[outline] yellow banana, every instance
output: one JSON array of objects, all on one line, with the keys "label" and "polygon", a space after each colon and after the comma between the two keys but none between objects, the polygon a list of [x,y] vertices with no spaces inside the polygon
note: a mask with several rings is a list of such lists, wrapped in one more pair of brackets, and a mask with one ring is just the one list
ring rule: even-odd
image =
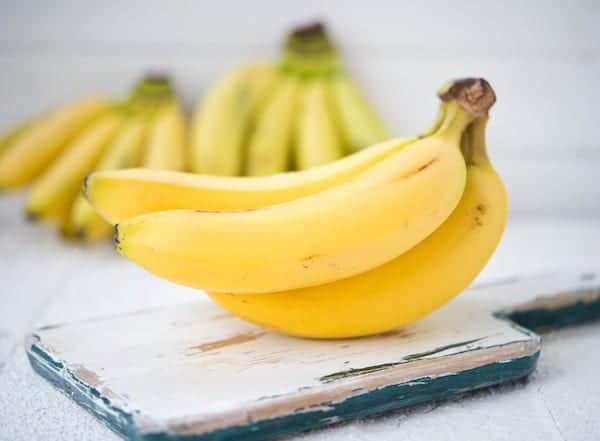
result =
[{"label": "yellow banana", "polygon": [[387,130],[373,108],[369,104],[355,83],[346,75],[342,73],[333,78],[330,83],[331,93],[334,104],[335,112],[344,141],[345,146],[347,150],[354,152],[389,138],[389,134]]},{"label": "yellow banana", "polygon": [[[143,147],[148,124],[145,115],[136,115],[127,120],[109,146],[97,165],[96,170],[110,170],[138,166],[141,161]],[[112,228],[95,210],[80,193],[74,203],[70,214],[71,218],[70,223],[71,228],[78,237],[90,241],[97,240],[108,236]]]},{"label": "yellow banana", "polygon": [[143,167],[153,169],[176,170],[183,170],[185,165],[185,122],[182,110],[177,102],[174,100],[159,110],[154,117],[149,131],[145,155],[143,162]]},{"label": "yellow banana", "polygon": [[404,139],[392,139],[331,163],[303,171],[284,173],[267,177],[227,177],[198,175],[186,173],[140,169],[123,170],[93,173],[88,176],[85,192],[88,199],[103,216],[107,220],[113,224],[128,218],[148,213],[173,209],[192,208],[208,210],[228,210],[256,208],[289,201],[327,189],[349,180],[374,164],[423,137],[433,134],[440,126],[445,114],[445,104],[441,104],[438,116],[430,128],[422,135]]},{"label": "yellow banana", "polygon": [[29,120],[14,127],[7,131],[4,135],[0,136],[0,156],[5,151],[9,149],[10,145],[13,143],[35,124],[40,119],[36,118],[36,119]]},{"label": "yellow banana", "polygon": [[247,157],[246,174],[250,176],[256,176],[271,175],[289,170],[291,147],[293,136],[294,116],[296,112],[296,105],[299,86],[299,80],[289,75],[282,78],[272,96],[266,104],[256,124],[255,130],[250,139]]},{"label": "yellow banana", "polygon": [[26,209],[28,216],[32,218],[45,218],[53,211],[54,207],[74,200],[81,187],[81,183],[84,177],[95,165],[120,126],[123,119],[121,112],[115,109],[110,111],[95,121],[70,143],[63,154],[37,179],[28,197]]},{"label": "yellow banana", "polygon": [[326,283],[364,272],[395,258],[414,246],[430,234],[446,219],[457,204],[463,192],[465,180],[465,164],[459,148],[460,138],[465,128],[476,115],[456,102],[448,104],[449,114],[442,127],[436,134],[412,144],[373,166],[349,182],[319,193],[282,204],[258,209],[232,212],[213,212],[189,210],[176,210],[149,214],[126,220],[117,226],[115,239],[122,254],[162,277],[184,284],[212,291],[236,293],[281,291]]},{"label": "yellow banana", "polygon": [[467,178],[465,190],[460,202],[447,220],[425,240],[401,256],[377,268],[350,278],[319,286],[296,290],[264,294],[247,294],[243,295],[208,293],[214,300],[229,311],[249,321],[287,334],[316,338],[341,338],[362,336],[384,332],[410,323],[438,308],[467,287],[485,265],[500,240],[506,220],[507,204],[504,186],[488,160],[485,149],[485,126],[487,118],[482,116],[470,126],[473,143],[466,153],[467,167]]},{"label": "yellow banana", "polygon": [[295,165],[297,169],[304,170],[339,159],[343,154],[340,136],[336,127],[332,107],[331,98],[324,78],[309,81],[302,85],[302,93],[298,125],[296,131],[295,156]]},{"label": "yellow banana", "polygon": [[0,188],[13,188],[29,183],[41,173],[63,150],[78,133],[95,118],[108,109],[109,104],[105,99],[93,97],[71,103],[52,112],[37,123],[11,144],[9,149],[0,158]]},{"label": "yellow banana", "polygon": [[[135,169],[93,173],[87,178],[86,195],[90,201],[106,220],[114,224],[128,218],[148,213],[173,209],[191,208],[207,210],[230,210],[256,208],[284,202],[315,193],[346,182],[374,164],[421,138],[431,135],[438,130],[445,115],[445,102],[452,102],[455,98],[450,94],[444,94],[437,117],[431,126],[423,135],[404,139],[393,139],[368,148],[334,162],[307,170],[280,174],[268,177],[226,177],[204,176],[185,173]],[[474,82],[469,86],[463,84],[464,96],[477,96],[478,83]]]},{"label": "yellow banana", "polygon": [[242,168],[244,140],[250,127],[252,115],[259,108],[273,84],[275,77],[272,66],[253,64],[243,66],[231,72],[209,92],[196,112],[192,125],[191,138],[191,166],[193,171],[204,174],[215,175],[236,176],[241,174]]}]

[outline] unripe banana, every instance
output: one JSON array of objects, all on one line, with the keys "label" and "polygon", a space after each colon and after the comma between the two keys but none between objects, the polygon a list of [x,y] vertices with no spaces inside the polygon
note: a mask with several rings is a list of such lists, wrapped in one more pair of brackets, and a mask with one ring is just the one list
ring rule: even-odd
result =
[{"label": "unripe banana", "polygon": [[429,129],[422,135],[404,139],[392,139],[331,163],[308,170],[279,174],[274,176],[254,178],[206,176],[183,173],[159,171],[140,169],[93,173],[87,178],[86,196],[101,214],[113,224],[128,218],[153,212],[174,209],[191,208],[207,210],[228,210],[256,208],[285,202],[322,191],[348,181],[374,164],[423,137],[429,136],[439,129],[445,114],[445,105],[442,101],[437,117]]},{"label": "unripe banana", "polygon": [[109,103],[102,98],[93,97],[73,102],[50,113],[19,137],[0,158],[0,188],[12,188],[21,186],[30,182],[40,174],[66,147],[86,125],[108,109]]},{"label": "unripe banana", "polygon": [[123,115],[118,109],[113,109],[95,121],[72,141],[67,147],[65,151],[36,181],[29,195],[26,208],[28,216],[32,218],[43,218],[53,211],[54,207],[68,202],[72,203],[81,188],[81,183],[85,175],[93,168],[100,158],[119,128],[123,120]]},{"label": "unripe banana", "polygon": [[197,110],[192,125],[191,140],[191,166],[193,171],[204,174],[213,175],[236,176],[242,173],[244,140],[252,123],[252,116],[260,107],[273,84],[274,78],[274,72],[271,66],[252,64],[236,69],[230,73],[209,92]]},{"label": "unripe banana", "polygon": [[469,131],[474,144],[465,146],[467,164],[467,179],[465,191],[457,207],[443,224],[426,239],[404,254],[386,264],[356,276],[328,284],[303,289],[264,294],[225,294],[209,293],[213,300],[234,314],[254,323],[288,334],[316,338],[349,338],[385,332],[412,322],[440,307],[467,287],[483,268],[498,244],[506,222],[507,204],[505,191],[502,182],[487,159],[484,134],[487,117],[483,116],[471,124]]},{"label": "unripe banana", "polygon": [[334,118],[331,99],[325,79],[316,79],[309,81],[302,85],[302,96],[300,105],[298,126],[296,130],[295,157],[296,168],[302,170],[325,164],[338,159],[343,156],[342,144]]},{"label": "unripe banana", "polygon": [[[136,115],[130,117],[123,125],[109,146],[97,165],[96,170],[111,170],[121,168],[134,167],[140,165],[148,123],[145,115]],[[68,231],[72,230],[79,238],[91,241],[97,240],[109,236],[112,228],[96,211],[80,193],[74,203],[70,215],[71,216]]]},{"label": "unripe banana", "polygon": [[343,139],[345,148],[350,152],[354,152],[389,138],[390,135],[375,111],[368,102],[355,83],[345,74],[342,73],[332,79],[330,85],[336,116]]},{"label": "unripe banana", "polygon": [[280,81],[272,95],[264,107],[256,123],[255,129],[250,138],[247,157],[246,174],[250,176],[256,176],[271,175],[289,170],[291,146],[293,140],[294,120],[296,109],[299,86],[299,80],[291,76],[285,76]]}]

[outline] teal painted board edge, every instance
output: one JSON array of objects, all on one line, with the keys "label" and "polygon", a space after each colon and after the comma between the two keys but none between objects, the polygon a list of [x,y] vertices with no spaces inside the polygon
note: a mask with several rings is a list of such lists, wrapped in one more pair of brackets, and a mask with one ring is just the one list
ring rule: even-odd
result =
[{"label": "teal painted board edge", "polygon": [[164,433],[144,434],[134,439],[138,441],[232,441],[236,440],[255,441],[266,441],[301,432],[356,418],[376,415],[432,401],[444,399],[470,391],[525,377],[535,369],[539,355],[539,351],[531,355],[502,362],[492,363],[451,375],[416,378],[407,383],[391,385],[360,395],[349,398],[339,403],[324,402],[322,406],[329,406],[332,410],[297,413],[241,426],[226,428],[200,435],[181,436]]},{"label": "teal painted board edge", "polygon": [[58,363],[33,339],[27,352],[30,363],[35,371],[86,410],[101,420],[112,430],[127,440],[138,441],[225,441],[242,439],[252,441],[265,441],[355,418],[378,414],[407,407],[426,402],[447,398],[469,391],[482,388],[525,377],[535,369],[539,355],[539,351],[528,356],[487,364],[450,375],[421,377],[412,379],[408,382],[386,386],[367,393],[349,398],[339,403],[325,402],[321,404],[329,409],[309,412],[297,413],[245,425],[221,429],[200,435],[185,436],[166,433],[139,433],[133,419],[132,415],[112,406],[108,400],[102,397],[97,389],[81,383],[69,372],[65,372],[62,363]]},{"label": "teal painted board edge", "polygon": [[520,310],[496,314],[497,317],[508,319],[528,329],[557,328],[598,320],[600,320],[600,301],[577,301],[576,303],[556,309],[546,308],[537,308],[520,311]]},{"label": "teal painted board edge", "polygon": [[123,410],[112,405],[108,399],[102,396],[101,392],[97,389],[81,382],[70,372],[62,372],[66,370],[62,363],[58,362],[45,350],[37,344],[37,337],[33,333],[28,344],[27,353],[28,359],[34,371],[49,382],[60,391],[73,400],[84,409],[102,421],[111,430],[127,439],[134,439],[135,426],[132,416]]}]

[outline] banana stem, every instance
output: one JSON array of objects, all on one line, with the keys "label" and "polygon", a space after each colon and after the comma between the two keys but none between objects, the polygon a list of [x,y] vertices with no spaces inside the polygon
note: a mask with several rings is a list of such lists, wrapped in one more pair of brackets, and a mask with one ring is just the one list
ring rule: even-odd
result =
[{"label": "banana stem", "polygon": [[474,119],[473,115],[465,111],[455,100],[450,102],[446,103],[446,108],[444,120],[439,128],[435,133],[434,136],[439,136],[452,142],[458,144],[464,131],[467,127]]},{"label": "banana stem", "polygon": [[486,130],[489,117],[485,115],[474,120],[465,131],[461,140],[461,149],[467,165],[483,166],[489,164],[489,158],[487,153],[486,136]]},{"label": "banana stem", "polygon": [[174,99],[175,93],[169,77],[166,75],[148,74],[137,81],[132,90],[126,104],[130,107],[133,113],[142,112],[148,112],[152,113],[164,104]]},{"label": "banana stem", "polygon": [[281,69],[295,74],[301,77],[305,77],[326,76],[336,74],[340,69],[340,61],[335,47],[329,38],[325,26],[319,22],[296,28],[288,35],[283,45],[283,53],[279,64]]},{"label": "banana stem", "polygon": [[447,103],[446,116],[441,127],[435,135],[443,136],[455,142],[459,143],[464,132],[469,124],[475,119],[486,116],[496,100],[495,94],[491,86],[485,79],[479,78],[467,78],[454,81],[444,86],[437,94],[443,102]]},{"label": "banana stem", "polygon": [[418,138],[424,138],[432,135],[436,133],[441,127],[446,117],[447,108],[447,104],[445,102],[441,102],[439,106],[438,112],[435,119],[431,125],[424,131],[418,135]]},{"label": "banana stem", "polygon": [[486,115],[495,102],[496,98],[495,93],[490,84],[484,78],[466,78],[454,81],[444,86],[438,93],[439,98],[445,102],[455,101],[459,106],[469,113],[475,118]]}]

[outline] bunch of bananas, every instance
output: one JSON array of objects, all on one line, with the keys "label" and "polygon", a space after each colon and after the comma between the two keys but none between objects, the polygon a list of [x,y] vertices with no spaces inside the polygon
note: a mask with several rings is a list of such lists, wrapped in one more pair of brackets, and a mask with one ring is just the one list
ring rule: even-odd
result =
[{"label": "bunch of bananas", "polygon": [[230,72],[207,93],[194,115],[191,132],[191,170],[200,174],[230,176],[257,176],[270,175],[295,169],[303,170],[332,161],[389,137],[379,118],[360,92],[356,84],[341,67],[338,55],[321,23],[297,29],[290,34],[285,43],[283,53],[277,65],[256,63],[243,65]]},{"label": "bunch of bananas", "polygon": [[182,170],[184,165],[184,146],[185,126],[182,112],[168,78],[149,75],[138,82],[127,99],[122,102],[113,102],[101,97],[85,98],[49,112],[12,130],[0,140],[0,190],[16,188],[33,183],[27,199],[26,210],[28,218],[46,221],[57,225],[65,237],[77,237],[88,241],[110,236],[111,226],[103,220],[80,194],[81,183],[84,177],[93,170],[107,170],[141,166],[157,169]]},{"label": "bunch of bananas", "polygon": [[384,332],[420,318],[455,296],[475,278],[494,251],[503,231],[507,210],[505,190],[486,153],[485,134],[488,112],[496,97],[490,85],[483,79],[464,79],[447,84],[438,94],[441,100],[439,115],[429,130],[417,137],[384,141],[335,162],[302,171],[283,173],[268,177],[223,177],[138,169],[92,173],[86,181],[85,196],[100,213],[115,226],[115,242],[119,253],[165,279],[207,291],[210,297],[234,314],[260,325],[293,335],[320,338],[354,337]]}]

